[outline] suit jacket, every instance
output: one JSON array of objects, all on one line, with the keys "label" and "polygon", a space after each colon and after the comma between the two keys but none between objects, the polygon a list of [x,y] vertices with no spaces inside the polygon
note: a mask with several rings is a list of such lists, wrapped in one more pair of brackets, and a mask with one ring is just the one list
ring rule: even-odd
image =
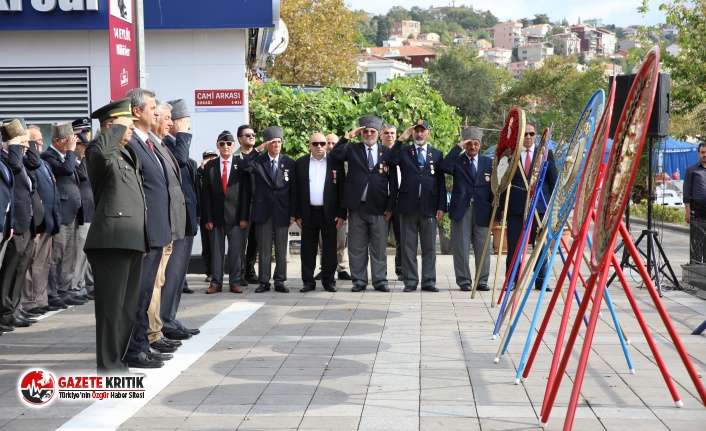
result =
[{"label": "suit jacket", "polygon": [[[144,191],[147,208],[146,220],[147,226],[147,233],[150,247],[163,247],[169,244],[172,240],[168,186],[167,177],[161,162],[137,134],[133,133],[131,140],[127,145],[133,150],[139,162],[139,167],[143,180],[142,186]],[[156,153],[160,143],[153,143]]]},{"label": "suit jacket", "polygon": [[491,187],[492,159],[479,154],[477,158],[477,167],[475,177],[471,177],[469,166],[470,161],[462,148],[455,146],[444,159],[441,166],[443,172],[453,177],[453,185],[449,210],[449,218],[456,220],[461,220],[470,206],[470,199],[474,198],[474,214],[475,222],[479,227],[489,227],[492,208],[493,195]]},{"label": "suit jacket", "polygon": [[[325,180],[323,193],[324,213],[326,221],[331,224],[335,223],[336,216],[345,220],[347,212],[341,203],[344,192],[345,171],[343,163],[327,156]],[[309,172],[311,161],[311,155],[309,154],[298,158],[295,163],[298,194],[297,215],[297,219],[301,219],[304,224],[310,223],[310,184]]]},{"label": "suit jacket", "polygon": [[106,131],[99,134],[87,147],[85,159],[89,161],[87,170],[95,201],[95,214],[87,235],[84,249],[125,249],[145,252],[149,250],[146,219],[148,205],[143,191],[139,160],[134,149],[130,146],[120,147],[119,142],[126,130],[125,126],[114,124]]},{"label": "suit jacket", "polygon": [[95,211],[95,207],[93,195],[90,182],[87,171],[87,160],[84,158],[77,168],[77,174],[79,178],[79,187],[81,199],[81,205],[80,212],[84,223],[89,223],[92,221]]},{"label": "suit jacket", "polygon": [[[524,214],[527,197],[528,192],[522,179],[520,169],[523,169],[521,157],[520,165],[514,175],[511,182],[512,189],[508,209],[508,214],[515,215],[522,215]],[[549,203],[552,194],[557,180],[557,172],[554,159],[553,152],[549,149],[548,160],[548,165],[546,175],[543,184],[542,190],[544,201],[540,196],[536,209],[539,214],[543,214],[547,211],[544,202]],[[536,146],[532,160],[534,161],[537,155]]]},{"label": "suit jacket", "polygon": [[[50,165],[55,176],[60,195],[61,205],[61,221],[62,225],[67,225],[74,221],[78,215],[81,204],[81,197],[79,187],[79,179],[76,171],[77,167],[77,153],[68,150],[62,161],[62,155],[52,148],[49,148],[41,154],[41,158]],[[79,216],[78,225],[83,223]]]},{"label": "suit jacket", "polygon": [[250,217],[253,222],[264,223],[269,219],[270,215],[274,215],[274,224],[278,226],[290,226],[290,218],[296,217],[297,190],[295,185],[296,181],[295,166],[294,160],[280,153],[278,170],[276,179],[272,180],[270,158],[267,152],[259,153],[254,149],[249,155],[240,162],[245,171],[252,174],[251,180],[254,181],[254,194],[250,206]]},{"label": "suit jacket", "polygon": [[[13,208],[14,176],[10,167],[4,157],[0,157],[0,162],[5,168],[4,170],[0,166],[0,243],[8,235],[13,223]],[[8,175],[3,174],[2,171],[5,171]]]},{"label": "suit jacket", "polygon": [[221,177],[222,173],[221,159],[218,157],[207,162],[203,169],[202,183],[202,223],[212,223],[216,226],[221,227],[225,226],[229,228],[239,225],[240,220],[249,220],[248,208],[251,196],[249,181],[250,175],[244,171],[240,157],[232,156],[230,172],[225,194],[223,190]]},{"label": "suit jacket", "polygon": [[165,142],[160,143],[158,138],[153,134],[149,135],[155,137],[154,142],[155,151],[160,158],[164,167],[167,178],[168,189],[170,204],[170,220],[173,240],[182,239],[186,236],[193,236],[193,231],[190,214],[186,202],[182,186],[182,181],[181,170],[176,159],[166,146]]},{"label": "suit jacket", "polygon": [[378,142],[378,156],[377,163],[372,171],[368,167],[366,147],[362,142],[351,142],[344,137],[337,142],[327,155],[335,160],[348,162],[348,170],[346,174],[344,187],[346,192],[343,197],[342,202],[343,207],[349,210],[356,210],[361,204],[361,199],[366,187],[368,188],[365,207],[370,213],[381,215],[386,211],[394,212],[398,188],[397,173],[396,169],[390,167],[390,149]]},{"label": "suit jacket", "polygon": [[25,148],[19,145],[10,145],[7,153],[3,150],[2,155],[5,162],[9,165],[14,177],[13,210],[13,226],[15,233],[22,234],[20,233],[31,232],[34,236],[35,228],[32,215],[33,211],[33,195],[36,189],[36,184],[32,182],[29,172],[36,169],[39,165],[40,160],[36,156],[37,153],[28,152],[26,158],[23,154]]},{"label": "suit jacket", "polygon": [[44,218],[40,224],[35,223],[38,227],[38,233],[47,233],[54,235],[59,232],[61,224],[61,210],[60,193],[56,184],[55,179],[50,166],[41,160],[42,166],[31,173],[37,183],[37,191],[44,209]]},{"label": "suit jacket", "polygon": [[197,217],[199,213],[197,191],[196,163],[189,158],[189,150],[192,138],[190,133],[179,132],[175,138],[170,135],[166,136],[163,141],[177,162],[180,170],[182,189],[190,222],[191,230],[191,234],[194,235],[198,232],[198,224]]},{"label": "suit jacket", "polygon": [[40,153],[30,146],[26,151],[24,162],[26,174],[30,177],[32,188],[31,198],[32,200],[33,221],[34,233],[43,233],[45,228],[45,209],[41,195],[39,194],[38,185],[38,181],[36,173],[38,169],[31,170],[27,167],[29,158],[33,160],[32,166],[38,166],[40,167],[43,162],[40,157]]},{"label": "suit jacket", "polygon": [[427,144],[426,148],[425,163],[420,172],[415,145],[403,145],[401,141],[397,140],[391,149],[390,164],[400,166],[401,180],[399,188],[395,213],[402,214],[414,214],[419,211],[426,216],[435,217],[437,211],[447,212],[445,178],[441,168],[443,153]]}]

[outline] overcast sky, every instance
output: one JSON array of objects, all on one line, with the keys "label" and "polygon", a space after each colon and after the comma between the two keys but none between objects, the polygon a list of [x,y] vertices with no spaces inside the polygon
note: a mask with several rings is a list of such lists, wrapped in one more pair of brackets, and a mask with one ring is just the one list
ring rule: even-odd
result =
[{"label": "overcast sky", "polygon": [[[580,17],[583,20],[594,18],[602,18],[604,24],[614,24],[621,27],[626,27],[630,25],[651,25],[664,22],[664,15],[657,9],[664,0],[649,0],[650,12],[643,17],[637,10],[642,0],[595,0],[573,1],[549,0],[477,0],[473,1],[465,0],[456,0],[456,6],[464,5],[482,10],[488,10],[502,21],[522,18],[526,17],[533,18],[535,14],[547,14],[551,21],[559,21],[566,18],[570,24],[576,23]],[[452,0],[343,0],[354,10],[362,9],[377,15],[385,13],[394,6],[401,6],[408,10],[415,6],[426,8],[433,6],[448,6],[452,4]]]}]

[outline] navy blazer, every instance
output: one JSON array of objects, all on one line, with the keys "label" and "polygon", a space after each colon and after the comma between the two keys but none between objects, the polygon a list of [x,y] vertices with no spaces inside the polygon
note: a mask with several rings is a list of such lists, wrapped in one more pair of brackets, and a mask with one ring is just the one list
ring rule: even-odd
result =
[{"label": "navy blazer", "polygon": [[451,194],[451,201],[449,207],[449,218],[456,220],[461,220],[470,206],[470,199],[474,198],[474,214],[475,224],[482,227],[489,227],[493,197],[491,185],[492,165],[492,158],[477,154],[477,163],[476,176],[471,178],[469,165],[470,161],[464,150],[460,146],[455,146],[444,159],[441,166],[443,172],[453,177],[453,186]]},{"label": "navy blazer", "polygon": [[297,189],[295,185],[296,181],[295,166],[294,160],[280,153],[277,177],[273,182],[271,174],[270,158],[267,152],[260,153],[255,150],[239,162],[246,172],[253,174],[251,180],[254,181],[254,192],[249,213],[252,221],[262,223],[266,222],[270,216],[274,215],[274,224],[278,226],[290,226],[290,218],[296,217]]},{"label": "navy blazer", "polygon": [[[0,242],[8,235],[13,223],[13,206],[14,176],[10,167],[7,163],[4,156],[0,158],[0,163],[4,166],[5,170],[0,167],[0,225]],[[3,174],[4,170],[8,175]]]},{"label": "navy blazer", "polygon": [[394,212],[398,188],[397,171],[389,164],[390,149],[378,142],[378,152],[377,163],[372,171],[368,167],[366,147],[362,142],[351,142],[343,136],[327,155],[335,160],[348,162],[348,171],[346,175],[344,187],[346,192],[343,196],[342,206],[349,210],[355,210],[360,206],[362,197],[366,187],[368,188],[365,204],[366,210],[372,214],[382,215],[387,211]]},{"label": "navy blazer", "polygon": [[[61,221],[62,225],[67,225],[74,221],[78,215],[81,204],[81,198],[79,186],[79,179],[76,170],[78,165],[77,160],[77,153],[68,150],[63,159],[59,152],[51,147],[41,154],[41,158],[50,165],[55,176],[60,194],[61,206]],[[78,224],[82,224],[83,220],[79,217]]]},{"label": "navy blazer", "polygon": [[33,201],[32,196],[35,192],[36,188],[36,184],[32,182],[29,172],[38,168],[40,160],[36,155],[37,153],[27,152],[26,156],[22,155],[26,148],[19,145],[9,145],[8,152],[3,151],[2,156],[10,167],[14,177],[13,208],[13,228],[15,232],[19,234],[29,232],[34,236],[35,228],[32,215],[33,209]]},{"label": "navy blazer", "polygon": [[[133,150],[139,162],[139,167],[143,180],[143,188],[147,205],[146,220],[148,241],[150,248],[163,247],[169,244],[172,240],[168,186],[167,176],[159,159],[140,138],[137,133],[133,133],[132,137],[127,145]],[[152,145],[160,145],[158,142]]]},{"label": "navy blazer", "polygon": [[248,208],[251,198],[250,175],[243,170],[245,166],[239,157],[231,156],[231,168],[225,194],[222,185],[222,169],[220,157],[215,158],[206,163],[203,167],[201,197],[202,201],[201,210],[202,224],[211,223],[218,227],[225,226],[231,228],[239,225],[240,220],[249,220]]},{"label": "navy blazer", "polygon": [[50,166],[41,160],[42,166],[31,173],[37,181],[37,190],[42,202],[44,209],[44,217],[43,224],[39,225],[38,232],[48,233],[52,235],[59,233],[61,222],[61,212],[60,193],[56,184],[56,181]]},{"label": "navy blazer", "polygon": [[[528,193],[521,175],[520,169],[523,169],[522,162],[523,159],[521,154],[520,163],[511,182],[511,193],[508,208],[508,214],[513,215],[524,215],[527,197]],[[543,214],[547,211],[544,202],[549,203],[558,177],[552,150],[549,150],[548,159],[548,165],[547,170],[543,184],[542,191],[544,201],[541,196],[535,209],[539,214]],[[532,160],[534,161],[537,154],[537,146],[535,149]],[[504,195],[500,202],[504,202]]]},{"label": "navy blazer", "polygon": [[192,138],[191,134],[182,132],[178,132],[176,139],[169,134],[162,140],[177,161],[181,172],[182,188],[191,223],[193,236],[197,233],[198,229],[197,216],[199,213],[197,193],[197,182],[195,161],[189,159],[189,150]]},{"label": "navy blazer", "polygon": [[81,199],[81,205],[80,212],[84,223],[90,223],[92,220],[95,213],[95,206],[92,189],[88,175],[87,164],[87,160],[84,156],[84,158],[76,169],[79,180],[79,187]]},{"label": "navy blazer", "polygon": [[[324,212],[325,221],[334,225],[336,217],[346,219],[347,210],[342,207],[341,203],[344,192],[345,170],[343,162],[327,157],[325,178],[323,194]],[[301,219],[303,224],[308,224],[310,221],[310,183],[309,172],[311,161],[311,154],[306,154],[295,161],[298,194],[299,200],[297,206],[297,219]]]},{"label": "navy blazer", "polygon": [[391,149],[390,164],[400,166],[401,182],[399,188],[395,213],[400,214],[414,214],[418,211],[428,217],[436,217],[437,211],[447,212],[445,178],[441,168],[443,153],[427,144],[426,149],[425,163],[420,173],[415,144],[403,145],[401,141],[397,140]]}]

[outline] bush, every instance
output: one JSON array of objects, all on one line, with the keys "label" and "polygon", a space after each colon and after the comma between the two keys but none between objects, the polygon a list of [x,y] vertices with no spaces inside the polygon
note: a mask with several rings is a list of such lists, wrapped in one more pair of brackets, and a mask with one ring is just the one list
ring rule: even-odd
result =
[{"label": "bush", "polygon": [[[673,206],[667,206],[655,203],[653,206],[653,220],[656,221],[682,225],[686,225],[684,218],[684,210]],[[647,199],[642,199],[638,205],[634,204],[630,205],[630,214],[633,216],[646,219],[647,217]]]}]

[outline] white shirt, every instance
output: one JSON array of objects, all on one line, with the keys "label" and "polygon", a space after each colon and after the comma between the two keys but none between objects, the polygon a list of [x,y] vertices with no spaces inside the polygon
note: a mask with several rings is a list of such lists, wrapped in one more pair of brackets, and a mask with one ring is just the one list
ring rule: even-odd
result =
[{"label": "white shirt", "polygon": [[219,156],[219,171],[222,177],[224,162],[226,163],[227,177],[227,182],[229,181],[232,165],[232,161],[229,159],[223,159],[222,156]]},{"label": "white shirt", "polygon": [[[372,151],[373,167],[374,165],[373,170],[377,167],[378,157],[377,150],[378,152],[378,144],[376,143],[371,146],[368,146],[364,144],[365,150],[366,161],[367,161],[367,157],[369,153],[368,149],[370,148]],[[366,183],[366,186],[362,195],[361,200],[362,201],[366,201],[367,199],[367,194],[368,186]]]},{"label": "white shirt", "polygon": [[535,149],[535,145],[533,144],[529,149],[529,154],[526,153],[528,149],[523,146],[522,149],[522,161],[521,159],[522,165],[522,169],[524,170],[526,159],[529,158],[530,167],[532,162],[532,157]]},{"label": "white shirt", "polygon": [[326,177],[327,161],[326,153],[325,153],[321,160],[317,160],[312,156],[310,156],[309,179],[310,205],[319,206],[324,206],[324,189]]},{"label": "white shirt", "polygon": [[[422,155],[423,155],[425,162],[428,155],[427,150],[428,150],[426,142],[423,146],[418,146],[415,142],[414,146],[416,152],[423,151]],[[420,181],[419,190],[419,197],[421,197],[422,190],[422,186]],[[418,160],[418,153],[415,153],[415,158],[416,156]]]},{"label": "white shirt", "polygon": [[471,164],[473,165],[477,174],[478,168],[478,156],[472,157],[468,157],[466,154],[466,156]]},{"label": "white shirt", "polygon": [[59,155],[63,163],[65,160],[65,155],[59,151],[53,144],[49,147],[52,149]]}]

